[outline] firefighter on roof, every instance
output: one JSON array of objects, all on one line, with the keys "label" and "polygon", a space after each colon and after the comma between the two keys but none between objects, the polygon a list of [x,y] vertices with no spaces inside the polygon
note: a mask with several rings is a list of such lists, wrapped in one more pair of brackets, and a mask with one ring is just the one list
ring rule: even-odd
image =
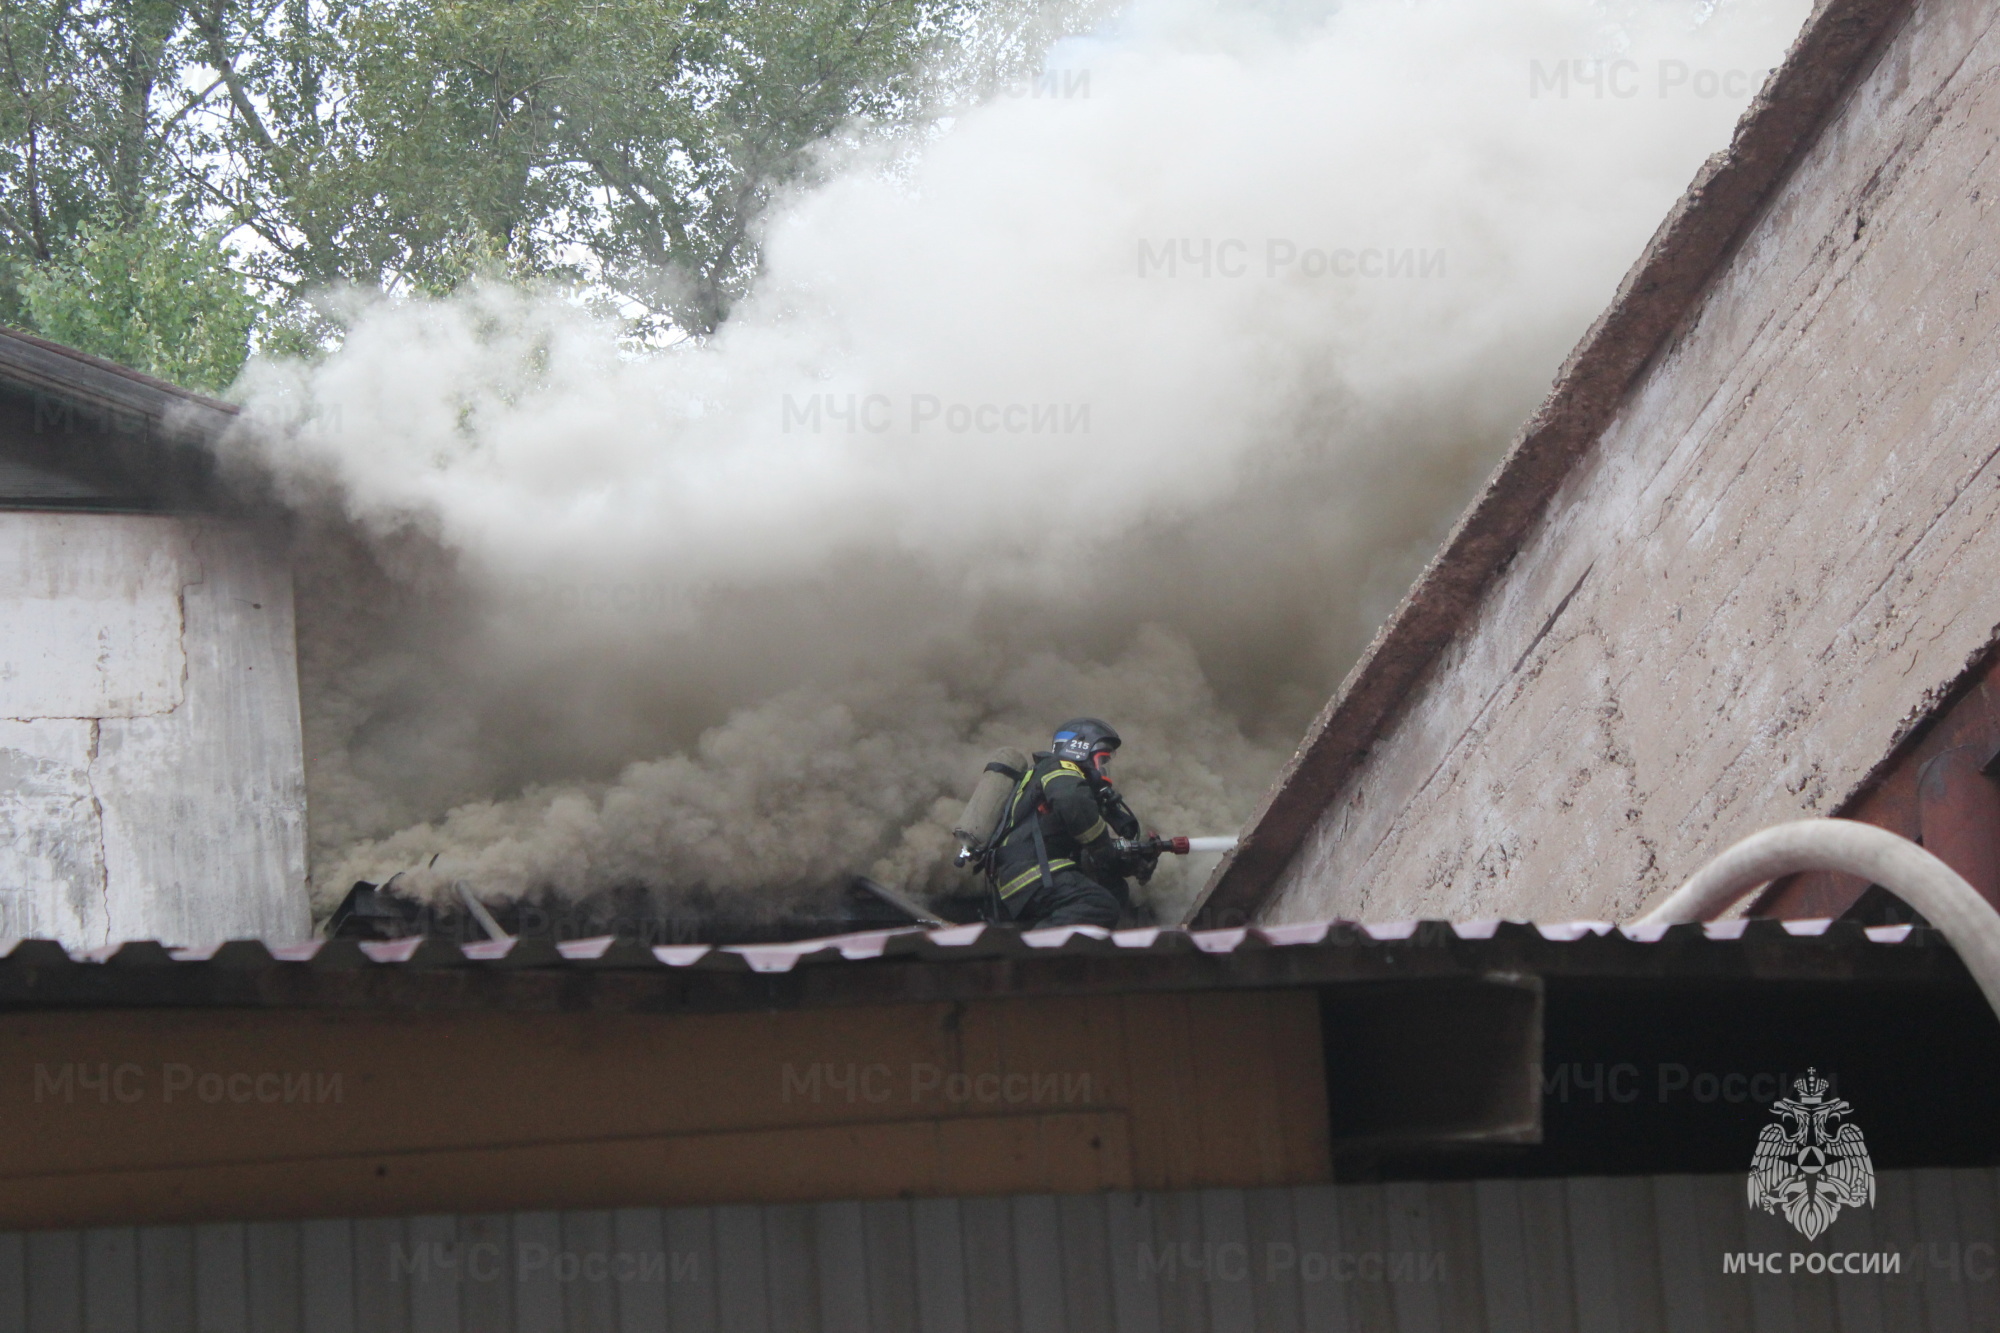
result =
[{"label": "firefighter on roof", "polygon": [[1014,783],[992,854],[993,880],[1005,918],[1027,928],[1085,924],[1113,928],[1129,904],[1126,876],[1149,879],[1158,855],[1118,851],[1114,841],[1138,839],[1141,827],[1104,770],[1122,741],[1109,725],[1096,718],[1076,718],[1057,728],[1050,751],[1036,754],[1032,764]]}]

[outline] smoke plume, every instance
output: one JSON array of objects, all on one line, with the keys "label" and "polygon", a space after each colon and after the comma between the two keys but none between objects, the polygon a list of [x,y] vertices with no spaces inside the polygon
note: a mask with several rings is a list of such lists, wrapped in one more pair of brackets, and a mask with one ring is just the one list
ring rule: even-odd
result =
[{"label": "smoke plume", "polygon": [[[1232,832],[1708,152],[1714,152],[1804,16],[1803,2],[1587,5],[1568,0],[1358,0],[1344,5],[1136,0],[1089,36],[1056,43],[1041,78],[997,90],[915,144],[854,149],[768,219],[761,284],[706,344],[636,355],[609,325],[557,296],[487,284],[443,301],[385,302],[358,313],[341,350],[318,365],[256,363],[241,385],[252,448],[299,511],[301,644],[316,888],[324,909],[357,877],[436,892],[458,880],[491,898],[643,886],[661,895],[742,892],[776,908],[859,870],[929,893],[950,883],[948,828],[990,745],[1044,746],[1052,724],[1078,712],[1109,718],[1127,737],[1116,772],[1142,818],[1165,833]],[[1205,870],[1169,868],[1151,892],[1171,918]]]}]

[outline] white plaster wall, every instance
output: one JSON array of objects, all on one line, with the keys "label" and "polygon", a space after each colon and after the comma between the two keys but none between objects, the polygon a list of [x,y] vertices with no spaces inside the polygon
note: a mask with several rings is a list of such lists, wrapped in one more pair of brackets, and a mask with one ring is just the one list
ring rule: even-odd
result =
[{"label": "white plaster wall", "polygon": [[2000,11],[1978,0],[1919,0],[1915,13],[1725,268],[1689,327],[1644,373],[1596,449],[1581,462],[1462,632],[1311,831],[1267,898],[1262,917],[1627,919],[1733,840],[1772,823],[1837,806],[2000,627],[2000,93]]},{"label": "white plaster wall", "polygon": [[289,569],[246,527],[218,520],[130,515],[0,512],[0,941],[40,935],[85,948],[144,938],[188,945],[235,937],[299,939],[308,932],[303,775]]}]

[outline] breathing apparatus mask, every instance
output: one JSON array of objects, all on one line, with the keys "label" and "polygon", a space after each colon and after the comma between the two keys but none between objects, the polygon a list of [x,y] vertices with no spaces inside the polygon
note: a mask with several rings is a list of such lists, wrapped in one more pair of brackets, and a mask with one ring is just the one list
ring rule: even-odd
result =
[{"label": "breathing apparatus mask", "polygon": [[1105,767],[1122,742],[1115,730],[1099,719],[1085,717],[1073,719],[1061,725],[1054,734],[1051,753],[1056,757],[1076,764],[1097,780],[1108,783],[1110,779]]}]

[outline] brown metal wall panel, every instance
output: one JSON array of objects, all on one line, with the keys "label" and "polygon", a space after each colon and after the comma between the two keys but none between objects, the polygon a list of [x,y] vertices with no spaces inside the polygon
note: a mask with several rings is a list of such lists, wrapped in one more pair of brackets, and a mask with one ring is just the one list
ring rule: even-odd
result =
[{"label": "brown metal wall panel", "polygon": [[1258,993],[1217,996],[1221,1003],[1189,1004],[1186,1020],[1187,1057],[1193,1072],[1197,1157],[1187,1183],[1251,1184],[1278,1179],[1270,1077],[1271,1037]]},{"label": "brown metal wall panel", "polygon": [[1284,1159],[1278,1163],[1278,1175],[1269,1180],[1274,1186],[1281,1181],[1323,1181],[1332,1177],[1332,1148],[1326,1134],[1326,1079],[1301,1077],[1292,1065],[1298,1051],[1324,1051],[1318,1008],[1276,1002],[1276,996],[1266,992],[1266,1023],[1270,1023],[1270,1049],[1272,1080],[1269,1105],[1273,1123],[1272,1134]]},{"label": "brown metal wall panel", "polygon": [[[1833,813],[1879,826],[1922,843],[2000,907],[2000,783],[1981,770],[2000,750],[2000,660],[1979,662],[1860,792]],[[1857,877],[1817,872],[1789,877],[1764,892],[1752,910],[1757,915],[1791,918],[1836,916],[1851,907],[1868,885]]]},{"label": "brown metal wall panel", "polygon": [[[412,1213],[430,1208],[485,1213],[532,1207],[609,1208],[651,1201],[705,1204],[1118,1190],[1173,1185],[1273,1186],[1325,1178],[1328,1162],[1315,996],[1305,989],[1077,997],[708,1015],[341,1014],[322,1011],[108,1010],[14,1014],[0,1022],[0,1065],[27,1075],[0,1083],[0,1110],[18,1132],[0,1141],[0,1220],[15,1225]],[[53,1091],[56,1070],[74,1076],[67,1091]]]},{"label": "brown metal wall panel", "polygon": [[1188,1035],[1177,997],[1120,996],[1127,1056],[1127,1096],[1158,1111],[1133,1128],[1134,1151],[1142,1165],[1135,1173],[1134,1186],[1143,1189],[1176,1189],[1194,1178],[1199,1165],[1199,1148],[1194,1135],[1194,1097]]}]

